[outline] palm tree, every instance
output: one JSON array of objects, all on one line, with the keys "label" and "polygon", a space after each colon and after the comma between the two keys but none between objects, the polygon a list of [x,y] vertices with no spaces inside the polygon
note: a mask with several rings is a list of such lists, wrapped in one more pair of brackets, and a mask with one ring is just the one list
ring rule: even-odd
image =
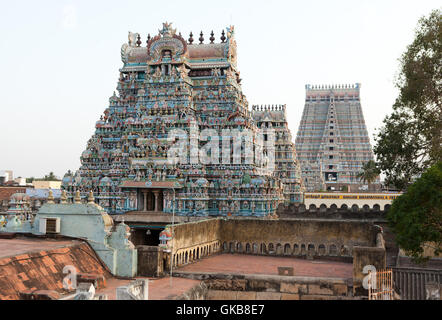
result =
[{"label": "palm tree", "polygon": [[358,173],[357,177],[363,182],[369,184],[373,183],[376,180],[380,173],[380,171],[377,167],[377,166],[375,162],[376,161],[370,160],[362,167],[363,172]]}]

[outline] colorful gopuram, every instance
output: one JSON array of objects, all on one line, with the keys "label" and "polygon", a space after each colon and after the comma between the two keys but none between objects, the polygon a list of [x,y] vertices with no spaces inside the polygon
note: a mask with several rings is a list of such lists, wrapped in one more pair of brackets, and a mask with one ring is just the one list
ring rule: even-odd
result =
[{"label": "colorful gopuram", "polygon": [[370,186],[364,186],[357,176],[362,170],[363,165],[374,158],[363,115],[360,99],[360,83],[348,85],[336,85],[318,86],[306,85],[306,93],[305,106],[295,142],[298,159],[301,165],[302,177],[305,186],[308,191],[330,190],[340,190],[346,185],[350,191],[369,190],[377,190],[379,186],[379,178]]},{"label": "colorful gopuram", "polygon": [[[205,44],[202,31],[196,44],[191,33],[187,41],[166,22],[155,37],[147,36],[147,44],[143,45],[139,33],[129,33],[128,42],[121,47],[122,64],[116,92],[110,97],[108,106],[96,124],[96,129],[81,157],[81,166],[75,174],[68,172],[63,179],[63,189],[67,190],[70,198],[79,190],[83,199],[87,198],[88,191],[92,189],[99,205],[112,214],[122,214],[130,211],[175,213],[179,215],[196,216],[220,215],[225,216],[253,216],[260,217],[273,215],[278,205],[284,199],[282,181],[270,170],[265,161],[248,161],[248,152],[242,152],[240,158],[234,156],[233,143],[237,130],[253,132],[252,151],[258,155],[267,144],[258,139],[260,130],[253,119],[245,96],[242,92],[240,74],[237,68],[236,44],[233,26],[222,31],[221,42],[216,43],[213,31]],[[210,142],[225,147],[225,141],[229,147],[227,155],[221,152],[217,156],[211,148],[206,154],[220,161],[205,162],[198,158],[199,150]],[[223,130],[231,133],[228,140],[216,140]],[[171,161],[171,149],[178,150],[179,161]],[[203,132],[215,132],[203,138]]]},{"label": "colorful gopuram", "polygon": [[291,203],[301,203],[303,200],[303,195],[304,189],[302,184],[300,167],[297,158],[294,144],[292,141],[292,136],[288,125],[286,111],[286,105],[254,105],[252,108],[252,116],[259,129],[269,128],[274,130],[275,138],[275,168],[274,173],[283,183],[283,191],[286,204]]}]

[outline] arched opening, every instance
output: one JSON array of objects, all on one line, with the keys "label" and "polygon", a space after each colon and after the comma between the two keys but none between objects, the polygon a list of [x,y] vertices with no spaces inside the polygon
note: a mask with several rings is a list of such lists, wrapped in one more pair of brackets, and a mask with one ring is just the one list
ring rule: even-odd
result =
[{"label": "arched opening", "polygon": [[329,250],[329,254],[332,256],[336,256],[337,254],[337,249],[336,245],[332,244],[331,246],[330,244]]},{"label": "arched opening", "polygon": [[266,246],[263,242],[261,245],[261,248],[260,253],[262,254],[266,254],[267,252]]},{"label": "arched opening", "polygon": [[302,256],[306,255],[307,252],[305,244],[301,244],[301,247],[300,252]]},{"label": "arched opening", "polygon": [[286,255],[290,255],[291,253],[290,248],[291,250],[290,244],[285,244],[284,247],[284,254]]},{"label": "arched opening", "polygon": [[276,254],[278,255],[282,255],[283,253],[283,249],[281,244],[279,242],[276,246]]},{"label": "arched opening", "polygon": [[308,255],[310,256],[314,256],[316,254],[315,249],[315,245],[313,244],[309,244],[308,247]]}]

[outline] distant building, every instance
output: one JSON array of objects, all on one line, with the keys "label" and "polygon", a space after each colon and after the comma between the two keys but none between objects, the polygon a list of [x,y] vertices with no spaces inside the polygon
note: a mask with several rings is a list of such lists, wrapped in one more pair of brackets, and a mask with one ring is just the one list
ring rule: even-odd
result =
[{"label": "distant building", "polygon": [[307,191],[317,191],[321,190],[338,191],[345,186],[352,190],[359,189],[363,191],[375,191],[380,190],[379,176],[373,185],[365,186],[357,176],[362,170],[363,165],[369,161],[374,159],[364,119],[360,101],[360,83],[349,85],[316,86],[306,85],[306,94],[305,105],[296,140],[296,148],[301,167],[303,181]]},{"label": "distant building", "polygon": [[14,181],[20,186],[25,186],[27,185],[26,180],[26,178],[18,177],[19,178],[15,178]]},{"label": "distant building", "polygon": [[61,181],[45,181],[35,180],[31,183],[34,187],[34,189],[61,189]]},{"label": "distant building", "polygon": [[11,170],[0,170],[0,185],[2,185],[9,181],[13,180],[13,171]]}]

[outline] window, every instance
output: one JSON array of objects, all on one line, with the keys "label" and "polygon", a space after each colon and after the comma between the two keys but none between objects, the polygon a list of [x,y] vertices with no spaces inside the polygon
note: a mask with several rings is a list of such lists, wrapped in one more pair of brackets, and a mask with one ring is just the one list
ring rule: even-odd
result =
[{"label": "window", "polygon": [[334,143],[334,139],[330,139],[329,141],[330,143]]},{"label": "window", "polygon": [[332,151],[334,150],[334,147],[329,147],[329,150]]},{"label": "window", "polygon": [[333,165],[329,165],[328,167],[329,169],[333,169]]},{"label": "window", "polygon": [[334,156],[333,155],[329,155],[329,159],[333,159]]},{"label": "window", "polygon": [[330,132],[330,136],[333,136],[335,134],[332,132]]}]

